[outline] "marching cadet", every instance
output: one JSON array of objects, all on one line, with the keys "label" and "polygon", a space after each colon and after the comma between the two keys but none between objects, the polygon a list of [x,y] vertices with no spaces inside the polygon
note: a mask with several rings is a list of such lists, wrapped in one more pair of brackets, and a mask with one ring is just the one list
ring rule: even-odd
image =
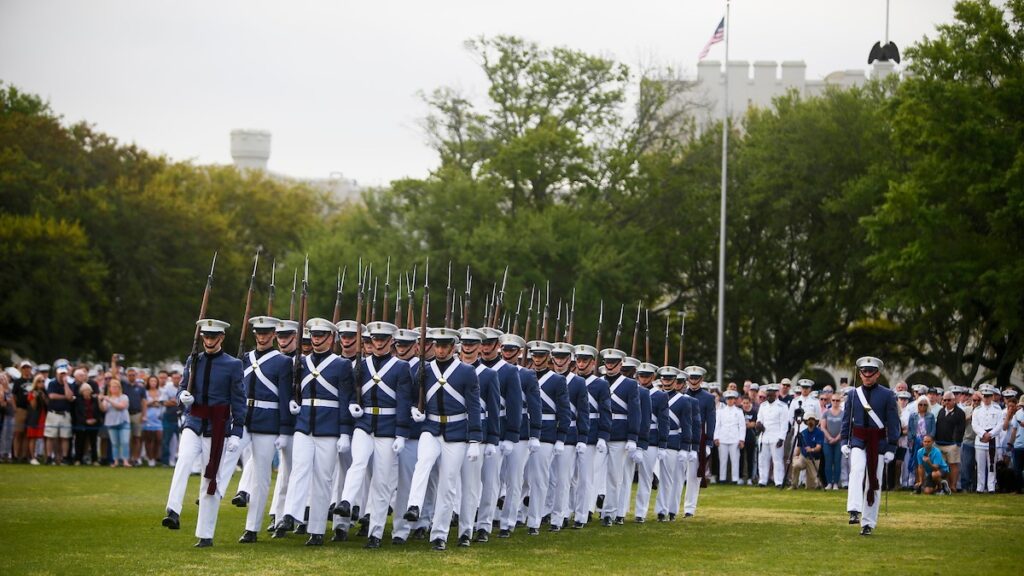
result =
[{"label": "marching cadet", "polygon": [[539,340],[527,343],[532,368],[536,374],[542,410],[541,417],[540,447],[530,456],[527,466],[527,479],[530,489],[530,499],[527,515],[527,535],[538,535],[549,486],[553,458],[563,453],[571,417],[566,379],[550,369],[551,343]]},{"label": "marching cadet", "polygon": [[[502,482],[504,486],[505,494],[500,516],[499,531],[499,538],[508,538],[516,526],[522,495],[525,471],[529,455],[540,449],[541,415],[541,402],[537,379],[535,372],[524,367],[518,367],[522,393],[521,401],[522,411],[518,440],[510,454],[506,455]],[[516,365],[521,351],[526,348],[526,342],[519,335],[505,334],[500,337],[501,354],[506,363]]]},{"label": "marching cadet", "polygon": [[[659,481],[664,474],[658,471],[669,466],[666,462],[669,431],[669,421],[667,405],[667,393],[654,388],[655,376],[659,369],[651,363],[641,363],[637,370],[637,380],[642,389],[641,394],[648,394],[649,412],[646,416],[646,423],[641,425],[641,437],[642,459],[637,462],[638,478],[638,486],[634,506],[635,523],[644,523],[649,508],[654,476],[657,472]],[[640,401],[643,405],[643,395]]]},{"label": "marching cadet", "polygon": [[885,465],[893,461],[901,429],[896,399],[893,391],[877,384],[883,364],[880,359],[873,357],[861,357],[856,362],[862,385],[849,394],[841,432],[843,445],[841,449],[844,455],[850,459],[850,471],[847,508],[850,514],[849,524],[860,523],[862,528],[860,534],[864,536],[871,535],[876,525],[880,498],[881,475]]},{"label": "marching cadet", "polygon": [[457,331],[447,328],[428,329],[428,338],[433,340],[435,359],[420,367],[425,372],[424,391],[425,406],[422,412],[416,405],[411,408],[413,419],[423,424],[418,446],[418,454],[405,519],[411,523],[420,520],[420,507],[424,504],[429,476],[434,465],[438,464],[438,485],[430,537],[433,550],[446,550],[446,541],[455,506],[457,482],[463,463],[467,458],[472,461],[480,458],[483,436],[480,420],[480,396],[478,379],[474,369],[453,357],[454,347],[459,340]]},{"label": "marching cadet", "polygon": [[974,448],[976,456],[977,471],[976,492],[981,493],[995,493],[996,487],[996,475],[995,462],[997,458],[997,439],[1002,430],[1004,420],[1003,411],[994,401],[996,390],[990,385],[985,384],[979,387],[982,397],[982,403],[974,409],[971,422],[971,426],[975,434]]},{"label": "marching cadet", "polygon": [[685,369],[688,387],[686,393],[699,402],[701,425],[701,432],[698,444],[698,460],[697,467],[689,466],[687,469],[684,511],[686,518],[695,515],[700,488],[705,479],[706,470],[713,444],[713,437],[716,425],[716,398],[710,393],[701,387],[706,371],[702,366],[690,366]]},{"label": "marching cadet", "polygon": [[[644,454],[648,447],[648,432],[651,420],[650,389],[638,384],[637,393],[640,406],[640,414],[639,431],[636,450],[630,452],[625,467],[622,472],[621,486],[625,486],[626,490],[620,490],[620,496],[622,500],[615,506],[621,513],[615,520],[615,524],[624,524],[624,517],[628,512],[632,481],[637,467],[643,462]],[[622,367],[622,374],[629,378],[638,378],[639,359],[628,357],[623,360]],[[655,368],[644,374],[649,383],[653,378]]]},{"label": "marching cadet", "polygon": [[484,436],[483,458],[467,459],[462,466],[459,486],[460,486],[458,541],[459,547],[469,547],[481,500],[482,488],[482,469],[484,462],[496,460],[500,438],[501,398],[499,389],[498,374],[479,359],[480,346],[485,336],[481,331],[470,327],[459,329],[461,361],[473,367],[479,380],[481,425]]},{"label": "marching cadet", "polygon": [[767,400],[759,405],[756,423],[756,428],[760,434],[760,448],[758,458],[758,467],[759,487],[767,486],[770,466],[775,485],[781,487],[784,479],[783,449],[788,423],[788,408],[778,397],[779,388],[778,384],[773,383],[765,386]]},{"label": "marching cadet", "polygon": [[586,381],[581,377],[571,372],[569,368],[573,358],[574,347],[564,341],[552,344],[551,365],[554,372],[566,379],[570,420],[565,443],[574,448],[555,455],[549,487],[546,506],[550,517],[549,531],[557,532],[567,525],[572,510],[569,499],[572,480],[574,475],[577,461],[586,451],[590,420],[587,387]]},{"label": "marching cadet", "polygon": [[[273,533],[277,524],[276,519],[284,517],[284,508],[287,496],[287,487],[290,475],[292,458],[292,443],[294,432],[294,417],[287,407],[280,413],[280,433],[275,443],[279,456],[279,463],[272,502],[270,506],[271,520],[267,528],[268,532]],[[298,343],[298,322],[291,320],[280,320],[277,325],[275,331],[276,340],[279,351],[288,358],[288,362],[293,363]],[[289,405],[291,398],[291,382],[288,387]],[[281,387],[278,393],[285,394]]]},{"label": "marching cadet", "polygon": [[[677,368],[670,366],[665,366],[657,369],[656,373],[658,390],[652,393],[652,411],[655,405],[664,405],[664,409],[666,424],[666,436],[665,455],[658,463],[658,475],[659,483],[658,492],[655,502],[655,510],[659,522],[664,522],[667,518],[669,497],[672,493],[676,477],[676,469],[678,465],[678,439],[680,435],[678,423],[672,420],[678,418],[669,407],[669,401],[676,395],[674,388],[676,382]],[[641,509],[638,503],[637,510]]]},{"label": "marching cadet", "polygon": [[[226,322],[213,319],[203,319],[198,321],[203,350],[197,358],[189,358],[178,392],[178,403],[185,407],[185,424],[180,437],[179,454],[172,479],[163,526],[176,530],[180,528],[180,513],[192,463],[201,456],[204,470],[200,488],[199,511],[196,529],[197,542],[194,547],[212,547],[220,501],[234,469],[241,443],[245,412],[245,398],[242,387],[242,361],[223,353],[222,346],[226,330],[230,325]],[[191,378],[194,394],[187,388]]]},{"label": "marching cadet", "polygon": [[612,425],[611,399],[608,382],[595,374],[596,362],[598,351],[592,346],[581,344],[574,347],[577,376],[583,378],[586,385],[589,421],[589,430],[584,440],[587,444],[577,460],[575,490],[573,501],[574,529],[583,528],[589,520],[597,495],[594,489],[595,468],[603,472],[606,468],[607,444],[610,438]]},{"label": "marching cadet", "polygon": [[275,531],[275,537],[281,537],[294,526],[309,504],[309,515],[306,530],[309,534],[306,546],[322,546],[326,525],[330,495],[330,481],[338,464],[338,453],[349,451],[352,421],[348,411],[341,407],[350,404],[353,385],[352,364],[332,352],[337,327],[326,318],[311,318],[305,326],[309,328],[313,348],[311,354],[303,357],[301,364],[300,383],[297,399],[290,401],[289,410],[297,417],[293,442],[293,468],[290,476],[284,518]]},{"label": "marching cadet", "polygon": [[603,526],[608,527],[614,522],[620,524],[624,522],[625,511],[620,508],[624,500],[623,491],[629,492],[631,487],[623,484],[623,472],[629,460],[638,449],[637,443],[641,418],[640,402],[637,382],[621,374],[622,363],[626,356],[620,349],[608,348],[601,351],[605,372],[605,377],[609,384],[612,414],[612,427],[608,447],[607,468],[603,471],[607,476],[607,493],[601,513]]},{"label": "marching cadet", "polygon": [[672,383],[666,403],[669,420],[669,448],[676,451],[674,460],[666,458],[668,465],[663,467],[672,470],[667,475],[670,488],[663,482],[659,488],[658,505],[659,509],[658,520],[663,521],[674,521],[679,511],[688,468],[697,465],[698,459],[697,452],[701,428],[699,404],[697,400],[684,393],[683,389],[685,385],[680,372],[669,366],[675,374],[671,374],[664,368],[662,374],[663,383]]},{"label": "marching cadet", "polygon": [[746,430],[745,420],[742,410],[735,405],[738,395],[737,391],[729,390],[724,393],[726,404],[717,415],[716,427],[714,433],[714,443],[718,450],[719,458],[719,482],[726,482],[728,477],[727,472],[730,463],[732,474],[732,484],[739,484],[740,451],[743,447]]},{"label": "marching cadet", "polygon": [[640,363],[639,359],[631,356],[628,356],[622,360],[622,365],[621,372],[626,378],[636,379],[636,373]]},{"label": "marching cadet", "polygon": [[479,542],[487,542],[493,526],[499,496],[501,475],[504,461],[513,451],[519,440],[523,413],[523,391],[518,367],[509,363],[499,356],[499,340],[503,333],[495,328],[485,327],[479,329],[483,336],[480,348],[483,364],[497,373],[500,406],[497,420],[500,440],[498,453],[492,457],[484,459],[481,472],[481,495],[477,518],[475,540]]},{"label": "marching cadet", "polygon": [[255,543],[268,496],[274,455],[277,450],[283,449],[287,442],[286,437],[294,427],[294,418],[288,410],[291,393],[292,359],[273,348],[275,331],[283,321],[267,316],[259,316],[249,319],[257,347],[245,355],[243,361],[243,384],[246,400],[243,442],[250,441],[252,449],[251,460],[245,465],[245,471],[251,474],[251,491],[244,532],[239,543]]},{"label": "marching cadet", "polygon": [[[410,418],[408,422],[408,435],[397,457],[397,488],[394,506],[394,511],[408,508],[408,499],[417,458],[418,444],[422,424],[414,421]],[[415,366],[419,364],[418,347],[419,330],[399,329],[394,336],[396,355],[407,363],[410,381],[410,400],[417,401],[413,392],[417,386]],[[404,545],[415,527],[403,518],[401,514],[394,514],[392,518],[392,545]]]},{"label": "marching cadet", "polygon": [[352,502],[363,489],[367,468],[372,459],[372,470],[369,488],[368,508],[369,518],[368,540],[365,547],[369,549],[379,549],[390,503],[397,479],[397,455],[403,451],[411,418],[410,409],[413,404],[411,375],[406,362],[391,354],[393,337],[398,329],[394,324],[379,321],[368,323],[368,329],[371,339],[369,349],[371,354],[361,360],[361,403],[351,402],[348,408],[354,422],[351,450],[352,463],[347,472],[341,498],[334,512],[342,517],[355,516]]},{"label": "marching cadet", "polygon": [[[434,513],[437,494],[438,478],[438,468],[436,464],[432,469],[428,480],[426,494],[420,512],[420,517],[413,527],[412,540],[428,540],[431,523]],[[433,340],[427,338],[424,356],[428,363],[435,358]],[[418,390],[418,370],[420,358],[416,357],[411,364],[411,371],[413,376],[414,390]],[[422,432],[422,424],[414,422],[410,426],[417,432],[416,439]],[[415,328],[417,336],[420,332],[421,328]],[[412,477],[410,474],[410,490],[411,488]],[[418,452],[418,439],[417,441],[417,454]],[[412,466],[415,468],[415,461]],[[419,426],[418,430],[414,426]]]},{"label": "marching cadet", "polygon": [[301,354],[304,356],[311,354],[313,351],[313,347],[311,334],[308,328],[304,327],[302,333],[302,337],[300,343]]},{"label": "marching cadet", "polygon": [[[328,508],[328,517],[331,521],[333,530],[331,542],[343,542],[348,540],[348,535],[354,520],[359,520],[359,510],[363,507],[366,491],[361,484],[354,502],[350,502],[350,512],[342,514],[337,505],[343,498],[343,492],[348,475],[353,463],[353,455],[350,448],[337,453],[338,462],[333,474],[330,489],[330,504]],[[332,350],[339,349],[339,358],[349,361],[353,368],[358,360],[358,344],[356,335],[360,332],[360,326],[353,320],[341,320],[336,324],[337,334],[337,348],[332,347]],[[350,409],[346,406],[342,406],[343,412]],[[370,349],[368,344],[364,349]]]}]

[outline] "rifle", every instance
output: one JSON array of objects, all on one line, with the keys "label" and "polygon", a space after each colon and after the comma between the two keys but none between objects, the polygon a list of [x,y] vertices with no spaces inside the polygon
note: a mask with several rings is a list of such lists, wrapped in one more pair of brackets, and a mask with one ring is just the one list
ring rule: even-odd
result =
[{"label": "rifle", "polygon": [[599,354],[601,350],[601,336],[603,321],[603,298],[600,302],[599,313],[599,319],[597,324],[596,341],[596,347]]},{"label": "rifle", "polygon": [[387,260],[386,277],[383,298],[381,314],[383,323],[388,321],[388,303],[390,283],[390,255]]},{"label": "rifle", "polygon": [[429,256],[426,261],[420,319],[419,352],[419,359],[418,386],[419,392],[418,405],[418,409],[421,413],[425,413],[425,398],[426,362],[426,338],[429,300]]},{"label": "rifle", "polygon": [[575,322],[575,286],[574,286],[571,299],[571,306],[569,310],[566,334],[565,339],[566,342],[571,344],[573,341],[573,337]]},{"label": "rifle", "polygon": [[[297,282],[297,269],[293,269],[293,284],[291,292],[291,296],[289,310],[289,320],[295,320],[295,302]],[[300,326],[299,328],[300,330],[304,327]]]},{"label": "rifle", "polygon": [[650,363],[650,336],[649,331],[650,327],[649,322],[649,309],[645,309],[645,362]]},{"label": "rifle", "polygon": [[681,370],[684,366],[684,352],[685,330],[685,317],[682,312],[678,313],[681,322],[680,337],[680,347],[678,357],[678,366]]},{"label": "rifle", "polygon": [[507,283],[508,269],[508,264],[506,266],[503,277],[501,288],[497,296],[497,300],[494,306],[494,310],[489,324],[492,328],[496,326],[500,318],[501,310],[503,303],[504,296]]},{"label": "rifle", "polygon": [[453,292],[451,284],[451,261],[449,261],[446,291],[446,296],[444,314],[444,321],[443,326],[446,328],[452,328],[452,308],[454,304],[453,299]]},{"label": "rifle", "polygon": [[[355,324],[356,322],[356,350],[353,369],[353,379],[355,400],[358,405],[362,406],[361,389],[362,363],[363,342],[362,333],[362,325],[363,317],[362,302],[364,298],[364,286],[362,278],[362,274],[360,274],[360,280],[357,286],[357,302]],[[361,258],[359,264],[361,268]]]},{"label": "rifle", "polygon": [[[299,325],[298,330],[300,339],[307,320],[308,282],[308,255],[307,253],[304,264],[304,275],[301,290],[299,312]],[[293,363],[293,397],[295,401],[301,404],[301,382],[302,374],[301,362],[303,357],[300,345],[296,350]]]},{"label": "rifle", "polygon": [[[549,315],[550,295],[550,281],[547,281],[546,286],[546,297],[543,312],[543,319],[538,318],[538,324],[539,332],[536,339],[547,340]],[[538,315],[540,315],[540,310],[538,307]]]},{"label": "rifle", "polygon": [[[192,349],[189,360],[190,362],[189,376],[186,389],[189,393],[193,392],[195,376],[195,372],[197,367],[200,342],[200,327],[197,321],[195,328]],[[212,287],[213,277],[217,256],[217,252],[215,252],[205,287],[200,309],[198,321],[205,318],[210,292]]]},{"label": "rifle", "polygon": [[244,356],[245,350],[245,342],[247,333],[246,326],[250,317],[252,300],[258,263],[260,248],[258,248],[254,260],[254,265],[247,294],[242,323],[240,329],[240,342],[237,356],[240,360]]},{"label": "rifle", "polygon": [[336,294],[336,298],[332,318],[332,323],[337,324],[340,319],[340,309],[344,285],[347,274],[347,265],[343,269],[339,266]]},{"label": "rifle", "polygon": [[402,300],[401,296],[402,290],[402,282],[403,274],[398,274],[398,286],[395,295],[395,306],[394,315],[395,323],[398,328],[402,328],[402,315],[401,304]]},{"label": "rifle", "polygon": [[466,287],[464,293],[464,298],[462,302],[461,327],[466,327],[470,314],[472,278],[469,266],[467,266],[466,275]]},{"label": "rifle", "polygon": [[559,299],[557,306],[556,318],[555,322],[554,331],[555,340],[558,340],[558,337],[561,332],[560,328],[561,324],[562,304],[561,299]]},{"label": "rifle", "polygon": [[518,330],[518,325],[523,293],[523,290],[521,290],[519,296],[513,322],[510,328],[511,333],[515,334]]},{"label": "rifle", "polygon": [[637,300],[637,319],[633,323],[633,343],[630,347],[630,354],[633,358],[637,358],[637,337],[640,332],[640,300]]},{"label": "rifle", "polygon": [[273,316],[273,306],[275,294],[276,263],[276,258],[274,258],[272,266],[272,275],[270,283],[268,289],[267,316]]},{"label": "rifle", "polygon": [[370,308],[370,313],[367,317],[370,322],[374,322],[376,319],[377,290],[379,282],[379,277],[374,277],[373,286],[373,290]]},{"label": "rifle", "polygon": [[415,264],[412,274],[412,279],[411,283],[407,275],[406,281],[408,292],[407,296],[408,300],[407,324],[407,328],[412,329],[414,326],[414,290],[417,270],[417,266]]},{"label": "rifle", "polygon": [[527,340],[530,332],[530,326],[532,315],[534,299],[535,286],[531,286],[531,292],[529,306],[526,315],[525,326],[524,333]]},{"label": "rifle", "polygon": [[619,348],[620,338],[622,330],[622,323],[624,311],[624,303],[620,307],[620,314],[619,319],[617,324],[614,338],[613,343],[613,348],[617,349]]},{"label": "rifle", "polygon": [[669,366],[669,339],[670,311],[666,315],[665,333],[664,340],[664,349],[663,366]]},{"label": "rifle", "polygon": [[[372,262],[364,270],[366,274],[363,285],[365,290],[369,290],[372,277]],[[362,298],[365,302],[365,310],[363,315],[363,319],[369,319],[371,314],[370,307],[371,303],[369,298]],[[357,326],[360,332],[357,337],[361,338],[361,326]]]}]

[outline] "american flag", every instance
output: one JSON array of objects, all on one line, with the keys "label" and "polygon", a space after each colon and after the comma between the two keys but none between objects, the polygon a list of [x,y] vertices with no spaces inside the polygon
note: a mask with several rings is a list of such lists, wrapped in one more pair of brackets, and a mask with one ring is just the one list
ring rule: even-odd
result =
[{"label": "american flag", "polygon": [[706,57],[712,45],[723,41],[725,32],[725,19],[724,16],[716,28],[712,36],[699,54],[699,61]]}]

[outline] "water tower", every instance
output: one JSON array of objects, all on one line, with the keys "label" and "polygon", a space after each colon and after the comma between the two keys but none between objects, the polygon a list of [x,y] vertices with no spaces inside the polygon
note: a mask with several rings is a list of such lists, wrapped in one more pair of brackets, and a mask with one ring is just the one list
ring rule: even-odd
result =
[{"label": "water tower", "polygon": [[271,132],[262,130],[255,130],[240,129],[231,131],[231,152],[234,164],[240,170],[258,169],[266,171],[271,149]]}]

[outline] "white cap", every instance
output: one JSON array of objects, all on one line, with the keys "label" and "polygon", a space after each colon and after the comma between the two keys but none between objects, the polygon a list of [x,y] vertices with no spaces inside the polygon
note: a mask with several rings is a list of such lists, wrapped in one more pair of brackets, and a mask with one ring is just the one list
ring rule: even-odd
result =
[{"label": "white cap", "polygon": [[482,331],[471,327],[463,327],[457,331],[461,341],[467,341],[482,342],[484,338]]},{"label": "white cap", "polygon": [[623,367],[630,367],[637,368],[640,364],[640,360],[634,357],[628,356],[623,360]]},{"label": "white cap", "polygon": [[1017,391],[1010,388],[1008,388],[1002,392],[1002,396],[1005,398],[1016,398],[1018,395]]},{"label": "white cap", "polygon": [[699,376],[703,378],[706,374],[706,369],[700,366],[694,365],[684,367],[683,371],[687,377],[695,376]]},{"label": "white cap", "polygon": [[643,373],[656,374],[658,371],[658,367],[651,363],[645,362],[639,364],[637,368],[637,373]]},{"label": "white cap", "polygon": [[679,374],[679,370],[672,366],[663,366],[657,370],[657,374],[659,378],[663,378],[667,376],[673,378],[677,378]]},{"label": "white cap", "polygon": [[333,333],[337,331],[337,326],[329,320],[321,317],[316,317],[308,320],[306,326],[310,331],[310,333],[315,332],[326,332]]},{"label": "white cap", "polygon": [[732,390],[727,390],[722,396],[726,399],[733,398],[738,398],[738,395],[739,396],[737,392]]},{"label": "white cap", "polygon": [[623,360],[626,358],[626,354],[621,350],[614,348],[606,348],[600,352],[601,357],[606,360]]},{"label": "white cap", "polygon": [[557,342],[552,344],[551,353],[554,354],[559,354],[573,356],[575,351],[573,346],[566,342]]},{"label": "white cap", "polygon": [[913,396],[907,391],[900,391],[896,393],[897,398],[900,399],[910,400]]},{"label": "white cap", "polygon": [[483,327],[478,330],[482,333],[484,340],[495,340],[500,338],[504,333],[504,332],[498,329],[490,327]]},{"label": "white cap", "polygon": [[527,347],[530,354],[550,354],[553,347],[551,343],[541,340],[534,340],[527,343]]},{"label": "white cap", "polygon": [[790,378],[782,378],[779,383],[780,387],[783,385],[791,385],[791,381]]},{"label": "white cap", "polygon": [[201,333],[224,333],[226,329],[230,327],[229,323],[223,321],[210,318],[198,320],[196,323],[199,327]]},{"label": "white cap", "polygon": [[856,364],[857,368],[869,367],[873,367],[881,371],[884,367],[884,363],[878,358],[869,356],[865,356],[857,359]]},{"label": "white cap", "polygon": [[335,325],[337,332],[342,333],[356,334],[360,332],[359,327],[354,320],[342,320]]},{"label": "white cap", "polygon": [[777,383],[769,383],[771,384],[767,384],[764,388],[766,392],[778,392],[780,389],[780,385]]},{"label": "white cap", "polygon": [[290,320],[278,320],[276,327],[276,333],[297,332],[299,325],[298,321]]},{"label": "white cap", "polygon": [[581,356],[595,358],[598,356],[598,350],[593,346],[585,344],[579,344],[574,347],[574,352],[577,357]]},{"label": "white cap", "polygon": [[367,327],[371,336],[375,335],[394,336],[398,329],[396,325],[392,323],[379,321],[368,323]]},{"label": "white cap", "polygon": [[980,385],[979,390],[982,395],[993,395],[996,393],[996,389],[992,386],[987,384],[985,384],[981,386]]},{"label": "white cap", "polygon": [[443,328],[429,328],[427,331],[427,338],[431,340],[452,340],[457,343],[459,340],[459,333],[455,329]]},{"label": "white cap", "polygon": [[394,336],[396,342],[407,343],[409,344],[414,343],[418,340],[420,335],[418,331],[407,329],[398,329]]},{"label": "white cap", "polygon": [[39,372],[48,372],[51,370],[51,366],[48,364],[41,364],[36,367],[36,371]]},{"label": "white cap", "polygon": [[19,368],[29,367],[31,368],[32,367],[32,363],[31,362],[27,360],[22,360],[18,365]]},{"label": "white cap", "polygon": [[277,326],[280,320],[276,318],[268,316],[256,316],[249,319],[250,326],[255,330],[274,330]]},{"label": "white cap", "polygon": [[749,388],[752,390],[756,391],[760,389],[760,385],[756,382],[751,384]]},{"label": "white cap", "polygon": [[814,384],[815,384],[813,380],[804,378],[805,379],[802,379],[798,380],[798,385],[803,388],[804,387],[813,388]]},{"label": "white cap", "polygon": [[499,338],[500,345],[504,347],[509,346],[516,347],[522,349],[526,347],[526,343],[524,339],[516,334],[506,333]]}]

